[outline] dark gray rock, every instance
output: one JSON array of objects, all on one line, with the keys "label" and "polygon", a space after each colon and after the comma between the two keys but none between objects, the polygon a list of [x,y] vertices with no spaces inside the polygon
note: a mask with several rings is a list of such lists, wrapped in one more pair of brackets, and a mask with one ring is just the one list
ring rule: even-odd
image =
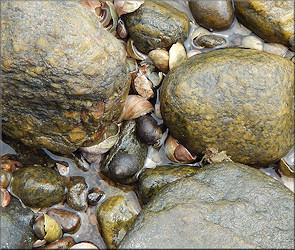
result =
[{"label": "dark gray rock", "polygon": [[262,173],[258,170],[241,164],[233,163],[219,163],[206,167],[190,177],[185,178],[166,185],[146,206],[137,217],[119,246],[120,249],[141,248],[216,248],[294,248],[294,194],[279,182]]},{"label": "dark gray rock", "polygon": [[[113,169],[114,164],[113,160],[120,159],[124,159],[124,157],[118,157],[116,156],[128,154],[132,156],[137,160],[139,164],[138,171],[139,171],[143,168],[145,160],[147,156],[148,150],[148,145],[140,141],[137,136],[136,131],[136,123],[133,119],[129,121],[124,121],[121,127],[121,129],[117,143],[114,145],[108,153],[105,159],[101,165],[101,172],[108,177],[115,181],[119,183],[125,184],[129,184],[133,183],[137,180],[136,178],[136,174],[129,176],[131,172],[134,173],[136,169],[134,169],[130,172],[128,168],[124,166],[121,170],[127,171],[123,174],[122,172],[120,178],[110,171]],[[119,165],[119,162],[116,162],[116,165]],[[124,161],[121,161],[123,166]],[[121,177],[125,175],[124,179]]]},{"label": "dark gray rock", "polygon": [[1,249],[31,249],[33,244],[37,239],[34,235],[32,227],[33,219],[33,212],[29,209],[23,208],[21,204],[17,198],[11,197],[10,204],[6,207],[1,207]]}]

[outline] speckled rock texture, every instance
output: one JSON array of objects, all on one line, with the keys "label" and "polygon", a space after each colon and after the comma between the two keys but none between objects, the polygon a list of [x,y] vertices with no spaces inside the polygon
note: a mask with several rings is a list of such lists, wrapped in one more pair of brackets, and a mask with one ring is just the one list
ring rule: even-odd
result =
[{"label": "speckled rock texture", "polygon": [[184,249],[188,248],[203,249],[237,248],[241,249],[258,248],[270,249],[274,248],[289,249],[294,248],[294,194],[282,184],[254,168],[235,163],[220,163],[205,167],[192,176],[184,178],[166,185],[143,209],[135,220],[119,246],[119,249],[146,249]]},{"label": "speckled rock texture", "polygon": [[160,1],[146,1],[136,11],[121,16],[130,35],[137,49],[146,54],[152,50],[157,48],[168,49],[175,43],[178,42],[183,43],[187,39],[190,28],[190,21],[187,15],[183,12],[176,9],[167,3]]},{"label": "speckled rock texture", "polygon": [[138,205],[128,201],[122,195],[118,195],[109,198],[102,203],[99,207],[97,211],[97,217],[99,225],[102,231],[102,234],[104,238],[106,245],[108,249],[115,249],[119,244],[125,235],[128,229],[136,217],[138,213],[138,209],[135,209],[134,205]]},{"label": "speckled rock texture", "polygon": [[40,148],[44,147],[50,150],[62,153],[73,152],[85,143],[97,139],[101,134],[104,127],[117,119],[121,112],[129,89],[129,77],[125,63],[126,53],[122,44],[110,33],[102,28],[97,18],[89,9],[75,1],[1,1],[1,13],[2,25],[1,29],[2,85],[2,124],[3,132],[13,138],[19,139],[26,145]]},{"label": "speckled rock texture", "polygon": [[231,0],[216,0],[212,1],[204,0],[194,0],[189,2],[189,7],[192,14],[197,23],[202,26],[208,29],[215,30],[225,30],[229,28],[233,22],[235,16],[234,11]]},{"label": "speckled rock texture", "polygon": [[[242,24],[251,30],[257,35],[264,39],[265,41],[270,42],[280,43],[295,48],[294,39],[294,1],[263,1],[241,0],[234,0],[235,11],[238,19]],[[289,41],[291,37],[293,37],[293,41]]]},{"label": "speckled rock texture", "polygon": [[208,147],[216,148],[220,151],[226,151],[233,161],[258,166],[274,163],[289,152],[294,142],[294,66],[292,62],[279,56],[255,50],[232,48],[216,50],[198,55],[189,59],[181,65],[171,70],[163,81],[160,95],[161,111],[163,119],[171,134],[190,150],[200,156]]},{"label": "speckled rock texture", "polygon": [[146,168],[142,171],[138,177],[138,193],[141,200],[144,204],[148,203],[158,192],[162,188],[167,184],[182,178],[195,174],[200,168],[191,166],[183,165],[162,165],[155,168]]},{"label": "speckled rock texture", "polygon": [[34,208],[38,208],[49,207],[62,201],[66,193],[65,186],[65,182],[62,176],[56,171],[50,168],[36,165],[37,166],[29,166],[21,168],[13,173],[13,179],[11,183],[10,189],[14,195],[20,198],[24,205]]},{"label": "speckled rock texture", "polygon": [[11,197],[10,204],[6,207],[1,207],[1,249],[32,249],[32,244],[38,239],[34,234],[32,227],[33,223],[33,217],[34,213],[28,208],[23,208],[21,204],[17,198]]}]

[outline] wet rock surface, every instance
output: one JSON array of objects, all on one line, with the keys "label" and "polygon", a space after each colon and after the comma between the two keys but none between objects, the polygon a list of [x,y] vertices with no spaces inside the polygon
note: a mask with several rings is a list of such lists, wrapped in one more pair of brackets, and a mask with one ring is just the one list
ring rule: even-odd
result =
[{"label": "wet rock surface", "polygon": [[197,23],[202,26],[208,29],[215,30],[225,30],[229,28],[233,21],[235,16],[232,4],[230,0],[216,0],[212,1],[200,0],[189,1],[189,6],[192,14]]},{"label": "wet rock surface", "polygon": [[290,46],[294,48],[294,3],[291,1],[256,1],[248,0],[246,1],[234,0],[235,11],[238,19],[241,23],[251,30],[256,34],[268,42],[275,42]]},{"label": "wet rock surface", "polygon": [[141,212],[134,222],[119,246],[119,249],[138,248],[219,248],[265,248],[292,248],[294,244],[294,196],[291,191],[273,179],[253,168],[238,163],[219,163],[204,168],[192,176],[167,184]]},{"label": "wet rock surface", "polygon": [[102,28],[99,22],[87,8],[76,2],[53,2],[37,1],[31,2],[23,1],[17,2],[5,1],[1,6],[1,15],[6,21],[2,26],[2,39],[1,48],[3,77],[2,82],[2,127],[5,134],[22,141],[26,145],[46,148],[56,152],[65,153],[73,152],[84,143],[96,139],[100,134],[105,126],[120,116],[129,88],[129,78],[125,64],[126,53],[122,44],[110,33]]},{"label": "wet rock surface", "polygon": [[205,36],[201,36],[196,39],[196,43],[200,46],[207,48],[214,48],[218,46],[222,45],[226,43],[226,39],[223,38],[218,36],[210,35],[203,35]]},{"label": "wet rock surface", "polygon": [[80,211],[84,211],[86,210],[88,206],[87,199],[88,194],[87,185],[84,178],[83,177],[75,176],[77,177],[72,177],[70,181],[67,186],[68,189],[67,194],[67,201],[66,201],[69,206],[75,210]]},{"label": "wet rock surface", "polygon": [[136,217],[138,213],[140,208],[139,208],[137,203],[126,202],[128,201],[122,195],[118,195],[109,198],[102,203],[99,208],[97,212],[97,218],[102,231],[103,236],[106,244],[109,249],[115,249],[119,244],[125,235],[128,229]]},{"label": "wet rock surface", "polygon": [[122,15],[122,19],[124,22],[128,31],[136,46],[140,51],[147,54],[147,53],[156,48],[169,49],[171,45],[177,42],[183,43],[188,36],[190,27],[189,23],[190,21],[187,14],[176,9],[163,1],[145,1],[140,7],[139,9],[134,12],[128,14]]},{"label": "wet rock surface", "polygon": [[34,213],[28,208],[23,208],[21,204],[17,198],[11,197],[10,204],[6,207],[1,207],[1,249],[31,249],[34,242],[37,239],[33,232],[32,227]]},{"label": "wet rock surface", "polygon": [[184,165],[178,165],[174,166],[168,165],[164,165],[162,166],[158,166],[153,169],[144,169],[142,173],[138,176],[138,190],[139,196],[141,200],[144,204],[148,203],[159,191],[162,188],[167,184],[173,182],[182,178],[190,176],[196,173],[200,168]]},{"label": "wet rock surface", "polygon": [[[107,156],[101,165],[101,170],[103,174],[116,181],[123,184],[130,184],[136,182],[136,175],[128,176],[129,173],[134,173],[134,168],[132,167],[131,172],[128,166],[123,166],[121,170],[125,170],[125,173],[121,173],[121,176],[126,176],[126,178],[119,178],[115,175],[111,173],[110,168],[112,169],[112,162],[114,158],[118,155],[128,154],[134,157],[138,161],[139,165],[138,170],[141,170],[144,164],[148,151],[148,145],[142,142],[137,138],[136,129],[136,123],[133,119],[129,121],[125,121],[122,125],[120,135],[119,133],[119,138],[116,144],[112,148]],[[121,162],[124,164],[124,161]],[[120,163],[118,162],[116,165]]]},{"label": "wet rock surface", "polygon": [[25,205],[30,207],[35,208],[49,207],[62,201],[66,193],[65,187],[65,183],[63,177],[56,171],[50,168],[36,165],[37,166],[27,166],[15,171],[13,174],[13,178],[11,183],[10,190],[13,194],[20,198]]},{"label": "wet rock surface", "polygon": [[60,225],[64,233],[65,232],[73,232],[80,222],[80,217],[76,214],[70,211],[68,211],[63,209],[59,209],[51,208],[53,209],[49,209],[46,213]]},{"label": "wet rock surface", "polygon": [[160,95],[162,117],[172,135],[191,151],[199,155],[208,147],[217,148],[221,151],[225,150],[233,161],[254,165],[263,165],[275,162],[288,153],[294,143],[294,114],[293,109],[294,101],[293,97],[294,87],[294,65],[288,60],[276,55],[249,49],[227,48],[213,51],[195,56],[169,72],[163,82]]}]

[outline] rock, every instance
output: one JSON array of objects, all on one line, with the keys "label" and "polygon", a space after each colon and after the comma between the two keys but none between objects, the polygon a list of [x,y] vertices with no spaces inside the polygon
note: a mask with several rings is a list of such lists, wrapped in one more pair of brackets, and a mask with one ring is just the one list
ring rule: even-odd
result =
[{"label": "rock", "polygon": [[117,195],[109,198],[102,203],[98,209],[97,213],[97,217],[100,227],[102,231],[102,235],[105,241],[106,245],[108,249],[115,249],[123,238],[131,224],[134,220],[139,212],[138,204],[134,204],[130,203],[121,195]]},{"label": "rock", "polygon": [[13,178],[11,183],[10,190],[12,194],[18,197],[25,205],[30,207],[35,208],[49,207],[62,201],[66,193],[65,187],[65,183],[63,177],[56,171],[50,168],[37,165],[33,166],[29,166],[21,168],[13,173]]},{"label": "rock", "polygon": [[41,248],[44,249],[67,249],[73,246],[74,244],[75,246],[75,242],[73,238],[71,237],[65,237],[61,239],[50,244],[43,247]]},{"label": "rock", "polygon": [[290,1],[256,1],[248,0],[242,1],[238,0],[234,0],[235,11],[238,19],[241,23],[263,39],[268,42],[280,43],[287,46],[292,46],[294,50],[294,43],[290,44],[290,40],[294,39],[294,2]]},{"label": "rock", "polygon": [[123,15],[121,17],[137,49],[144,53],[148,54],[150,51],[158,48],[163,49],[169,49],[171,45],[178,42],[183,43],[187,39],[190,28],[190,21],[188,17],[185,13],[178,10],[163,1],[145,1],[137,10],[131,13]]},{"label": "rock", "polygon": [[84,177],[74,176],[76,177],[71,177],[71,179],[68,185],[67,184],[68,189],[67,196],[67,201],[68,206],[77,211],[85,211],[88,207],[87,199],[88,197],[88,192],[87,185],[85,181]]},{"label": "rock", "polygon": [[288,153],[294,143],[294,100],[293,96],[294,90],[294,66],[291,61],[276,55],[249,49],[227,48],[204,53],[190,58],[180,66],[170,71],[166,76],[161,87],[160,97],[161,111],[163,119],[173,137],[195,154],[201,155],[209,146],[225,152],[233,161],[251,165],[266,165],[275,162]]},{"label": "rock", "polygon": [[103,128],[119,117],[129,90],[129,74],[126,67],[126,53],[122,43],[102,27],[94,14],[86,7],[76,2],[54,1],[21,1],[17,2],[5,1],[1,7],[1,16],[6,20],[2,25],[2,41],[1,45],[2,65],[2,126],[4,134],[20,140],[26,145],[39,148],[43,147],[56,152],[65,153],[73,152],[86,143],[95,140],[102,132]]},{"label": "rock", "polygon": [[[101,172],[108,177],[117,182],[123,184],[129,184],[133,183],[137,180],[136,177],[136,173],[131,176],[127,174],[133,173],[134,169],[133,166],[130,173],[128,167],[124,168],[126,172],[125,178],[117,178],[120,177],[111,173],[110,168],[112,169],[113,161],[117,155],[121,155],[128,154],[132,156],[137,159],[139,165],[138,172],[143,168],[145,160],[147,156],[148,150],[148,145],[138,140],[136,132],[136,122],[133,120],[123,122],[117,143],[112,147],[105,159],[101,164]],[[121,173],[121,177],[124,175]],[[118,157],[119,159],[122,157]]]},{"label": "rock", "polygon": [[78,230],[74,230],[79,226],[80,222],[80,217],[76,213],[63,209],[50,208],[46,213],[59,224],[63,231],[64,232],[71,232],[76,231]]},{"label": "rock", "polygon": [[194,0],[189,2],[189,7],[192,14],[194,18],[198,24],[208,29],[213,30],[225,30],[229,28],[233,22],[235,16],[231,0],[216,0],[212,1],[202,0]]},{"label": "rock", "polygon": [[33,242],[38,239],[34,235],[32,227],[33,219],[33,212],[27,208],[23,208],[17,198],[11,197],[11,200],[8,206],[1,208],[1,249],[32,249]]},{"label": "rock", "polygon": [[143,209],[130,228],[118,248],[123,249],[148,248],[152,249],[169,248],[179,249],[188,248],[202,249],[207,248],[263,248],[267,249],[274,248],[292,248],[294,244],[294,194],[279,182],[275,180],[256,169],[238,163],[217,163],[204,168],[191,177],[187,177],[166,185]]},{"label": "rock", "polygon": [[202,36],[201,36],[196,39],[196,43],[200,46],[207,48],[216,48],[214,47],[220,46],[226,43],[226,39],[225,39],[222,37],[217,36],[213,35],[204,35]]},{"label": "rock", "polygon": [[167,184],[182,178],[195,174],[199,169],[199,168],[191,166],[185,165],[174,165],[176,166],[167,165],[157,166],[157,167],[153,169],[149,168],[144,169],[142,173],[138,176],[138,190],[139,196],[141,200],[144,204],[148,203],[158,192],[162,188]]}]

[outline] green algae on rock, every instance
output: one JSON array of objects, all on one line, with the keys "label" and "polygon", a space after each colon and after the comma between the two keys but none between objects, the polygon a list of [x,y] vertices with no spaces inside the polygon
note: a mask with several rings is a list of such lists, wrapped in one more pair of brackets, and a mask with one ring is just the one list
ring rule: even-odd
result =
[{"label": "green algae on rock", "polygon": [[126,65],[126,53],[123,45],[117,38],[102,27],[95,15],[87,8],[76,2],[70,1],[2,1],[1,6],[2,26],[1,34],[2,78],[2,127],[5,134],[22,141],[26,145],[39,148],[44,147],[55,152],[68,153],[75,151],[84,143],[95,140],[100,136],[104,128],[119,117],[129,90],[130,80]]},{"label": "green algae on rock", "polygon": [[163,82],[160,94],[160,106],[163,119],[173,137],[177,139],[192,152],[200,155],[209,147],[216,148],[220,151],[226,151],[233,161],[253,165],[266,165],[275,162],[288,153],[294,142],[294,66],[292,62],[279,56],[255,50],[247,49],[230,48],[217,50],[201,54],[189,59],[179,66],[169,72]]},{"label": "green algae on rock", "polygon": [[37,165],[33,166],[29,166],[21,168],[13,173],[13,177],[10,188],[13,194],[17,196],[23,203],[25,205],[30,207],[35,208],[49,207],[62,201],[66,193],[65,183],[63,177],[56,171],[50,168]]},{"label": "green algae on rock", "polygon": [[178,10],[163,1],[145,1],[137,10],[131,13],[122,15],[121,17],[137,49],[146,54],[155,49],[159,48],[168,50],[170,46],[177,42],[183,43],[188,38],[190,27],[190,21],[188,17],[185,13]]},{"label": "green algae on rock", "polygon": [[144,204],[148,203],[158,192],[162,188],[167,184],[182,178],[195,174],[200,168],[186,165],[161,165],[153,169],[147,168],[142,171],[138,178],[138,190],[139,196],[141,200]]},{"label": "green algae on rock", "polygon": [[238,19],[242,24],[251,30],[256,34],[268,42],[280,43],[294,48],[295,44],[294,43],[294,1],[263,1],[241,0],[234,0],[235,11]]},{"label": "green algae on rock", "polygon": [[192,176],[186,177],[166,185],[157,194],[143,209],[133,223],[118,248],[123,249],[171,249],[178,249],[195,248],[202,249],[237,248],[241,249],[258,248],[268,249],[272,248],[291,249],[294,245],[294,194],[281,183],[256,169],[248,166],[236,163],[217,163],[205,167]]},{"label": "green algae on rock", "polygon": [[123,238],[129,228],[136,217],[138,213],[132,206],[129,202],[127,203],[126,199],[122,195],[118,195],[109,198],[102,203],[99,207],[97,211],[97,216],[98,222],[102,231],[103,236],[108,249],[115,249],[119,244]]}]

